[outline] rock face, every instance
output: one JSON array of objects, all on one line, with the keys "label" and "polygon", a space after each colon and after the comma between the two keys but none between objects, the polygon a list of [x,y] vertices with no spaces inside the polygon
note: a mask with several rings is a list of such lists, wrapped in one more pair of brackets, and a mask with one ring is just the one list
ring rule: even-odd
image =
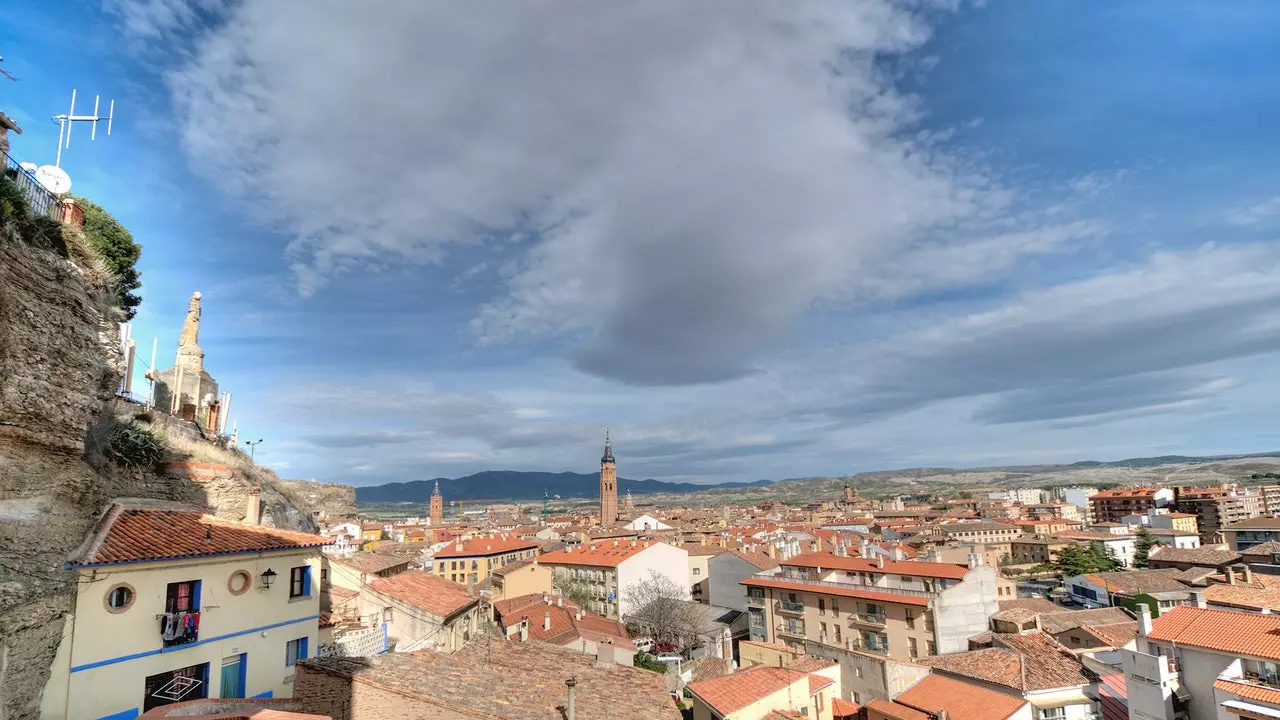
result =
[{"label": "rock face", "polygon": [[320,483],[310,480],[282,479],[278,481],[281,487],[289,496],[297,499],[304,505],[314,511],[321,511],[325,517],[332,519],[354,518],[357,513],[355,487],[333,483]]},{"label": "rock face", "polygon": [[263,525],[315,531],[313,512],[270,471],[254,466],[243,457],[205,442],[197,430],[185,436],[169,417],[152,423],[153,430],[167,439],[170,451],[180,456],[197,452],[218,462],[175,462],[160,468],[121,468],[85,460],[86,437],[119,415],[131,420],[135,409],[124,410],[111,401],[123,371],[114,312],[106,301],[106,288],[94,286],[76,266],[48,252],[23,244],[0,229],[0,716],[7,720],[37,719],[40,701],[74,596],[74,575],[62,568],[67,555],[81,543],[106,504],[116,497],[153,498],[205,506],[219,516],[243,521],[253,488],[260,492]]}]

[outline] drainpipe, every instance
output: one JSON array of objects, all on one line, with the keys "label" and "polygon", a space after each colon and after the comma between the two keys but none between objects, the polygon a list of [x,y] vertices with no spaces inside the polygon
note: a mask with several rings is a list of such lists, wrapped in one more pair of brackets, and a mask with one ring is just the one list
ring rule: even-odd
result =
[{"label": "drainpipe", "polygon": [[576,678],[571,677],[564,682],[568,690],[567,713],[567,720],[575,720],[575,687],[577,683]]}]

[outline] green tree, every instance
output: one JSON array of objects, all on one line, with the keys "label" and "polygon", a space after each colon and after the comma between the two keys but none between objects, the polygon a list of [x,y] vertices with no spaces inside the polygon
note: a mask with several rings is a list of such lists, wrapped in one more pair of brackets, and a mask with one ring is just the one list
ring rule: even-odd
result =
[{"label": "green tree", "polygon": [[142,299],[133,292],[141,287],[140,274],[135,267],[141,253],[141,246],[135,242],[131,233],[103,208],[83,198],[76,198],[76,202],[84,211],[84,235],[91,247],[100,254],[116,278],[116,292],[119,306],[125,311],[127,319],[133,318]]},{"label": "green tree", "polygon": [[1134,564],[1135,568],[1148,568],[1149,554],[1150,549],[1156,544],[1156,540],[1144,526],[1138,530],[1135,549]]},{"label": "green tree", "polygon": [[1064,578],[1087,573],[1113,571],[1119,569],[1119,563],[1107,553],[1104,547],[1099,542],[1092,542],[1088,546],[1073,544],[1063,548],[1059,551],[1058,558],[1055,564],[1056,569]]}]

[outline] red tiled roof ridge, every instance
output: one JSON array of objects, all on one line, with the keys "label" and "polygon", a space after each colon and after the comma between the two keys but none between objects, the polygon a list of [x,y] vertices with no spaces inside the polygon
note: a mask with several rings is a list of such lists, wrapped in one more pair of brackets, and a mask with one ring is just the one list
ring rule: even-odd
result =
[{"label": "red tiled roof ridge", "polygon": [[741,585],[803,591],[817,594],[830,595],[898,603],[924,607],[928,606],[929,598],[924,596],[900,595],[889,590],[870,587],[862,591],[856,586],[840,587],[809,584],[802,581],[790,581],[768,577],[753,576],[741,581]]},{"label": "red tiled roof ridge", "polygon": [[830,552],[823,551],[800,554],[779,562],[785,566],[816,567],[893,574],[950,579],[963,579],[971,569],[966,566],[957,564],[926,562],[914,560],[885,560],[882,568],[875,560],[862,558],[837,556]]},{"label": "red tiled roof ridge", "polygon": [[1151,640],[1174,642],[1184,645],[1280,661],[1280,616],[1212,609],[1183,605],[1163,613],[1154,621],[1152,631],[1146,635]]}]

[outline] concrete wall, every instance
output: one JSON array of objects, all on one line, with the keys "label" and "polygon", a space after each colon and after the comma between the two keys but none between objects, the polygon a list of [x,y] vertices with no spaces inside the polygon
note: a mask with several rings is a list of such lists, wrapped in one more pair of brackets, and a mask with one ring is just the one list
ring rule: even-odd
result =
[{"label": "concrete wall", "polygon": [[[143,707],[145,678],[149,676],[202,663],[209,663],[208,696],[219,695],[222,658],[246,653],[246,694],[251,696],[270,691],[274,697],[290,697],[293,669],[285,666],[287,641],[307,637],[310,654],[318,647],[319,582],[319,550],[224,557],[201,560],[122,566],[92,573],[82,571],[69,635],[44,693],[44,715],[54,717],[60,708],[70,718],[94,718]],[[199,641],[190,645],[163,648],[158,615],[164,612],[167,584],[198,579],[202,581]],[[289,569],[303,564],[312,567],[311,595],[304,598],[289,599]],[[106,593],[124,582],[134,589],[134,602],[123,612],[110,612],[105,603]],[[241,595],[232,594],[227,583],[237,570],[250,574],[251,587]],[[269,590],[260,590],[260,574],[269,567],[277,573],[277,580]]]},{"label": "concrete wall", "polygon": [[[372,618],[386,628],[388,649],[396,651],[434,649],[441,652],[450,653],[457,651],[475,635],[478,625],[478,601],[474,603],[464,612],[448,618],[442,618],[424,609],[376,591],[366,585],[360,592],[358,606],[361,617]],[[383,622],[383,610],[389,606],[392,610],[390,623]]]},{"label": "concrete wall", "polygon": [[993,567],[980,566],[969,571],[962,582],[942,593],[933,602],[938,651],[943,654],[968,650],[968,638],[987,629],[989,618],[999,610],[997,585],[998,573]]},{"label": "concrete wall", "polygon": [[874,654],[842,650],[810,641],[805,643],[805,651],[811,655],[836,660],[839,664],[841,697],[862,704],[873,698],[888,700],[912,685],[930,672],[928,668],[908,663],[897,662]]},{"label": "concrete wall", "polygon": [[652,543],[642,551],[624,560],[617,568],[617,579],[619,596],[618,611],[621,618],[633,611],[629,596],[629,589],[638,583],[647,581],[650,577],[650,570],[666,577],[682,589],[687,600],[690,591],[688,565],[688,553],[682,548],[658,542]]},{"label": "concrete wall", "polygon": [[[502,577],[494,576],[493,580],[495,593],[492,599],[496,601],[538,593],[551,593],[553,588],[552,577],[552,570],[549,566],[532,563],[507,571]],[[501,593],[496,592],[500,585]]]},{"label": "concrete wall", "polygon": [[731,552],[725,552],[711,557],[708,566],[708,584],[709,590],[706,594],[709,604],[746,611],[746,588],[739,583],[760,571],[757,567]]},{"label": "concrete wall", "polygon": [[712,556],[691,554],[688,557],[688,570],[689,576],[688,580],[691,591],[691,595],[693,599],[703,603],[709,603],[709,561]]}]

